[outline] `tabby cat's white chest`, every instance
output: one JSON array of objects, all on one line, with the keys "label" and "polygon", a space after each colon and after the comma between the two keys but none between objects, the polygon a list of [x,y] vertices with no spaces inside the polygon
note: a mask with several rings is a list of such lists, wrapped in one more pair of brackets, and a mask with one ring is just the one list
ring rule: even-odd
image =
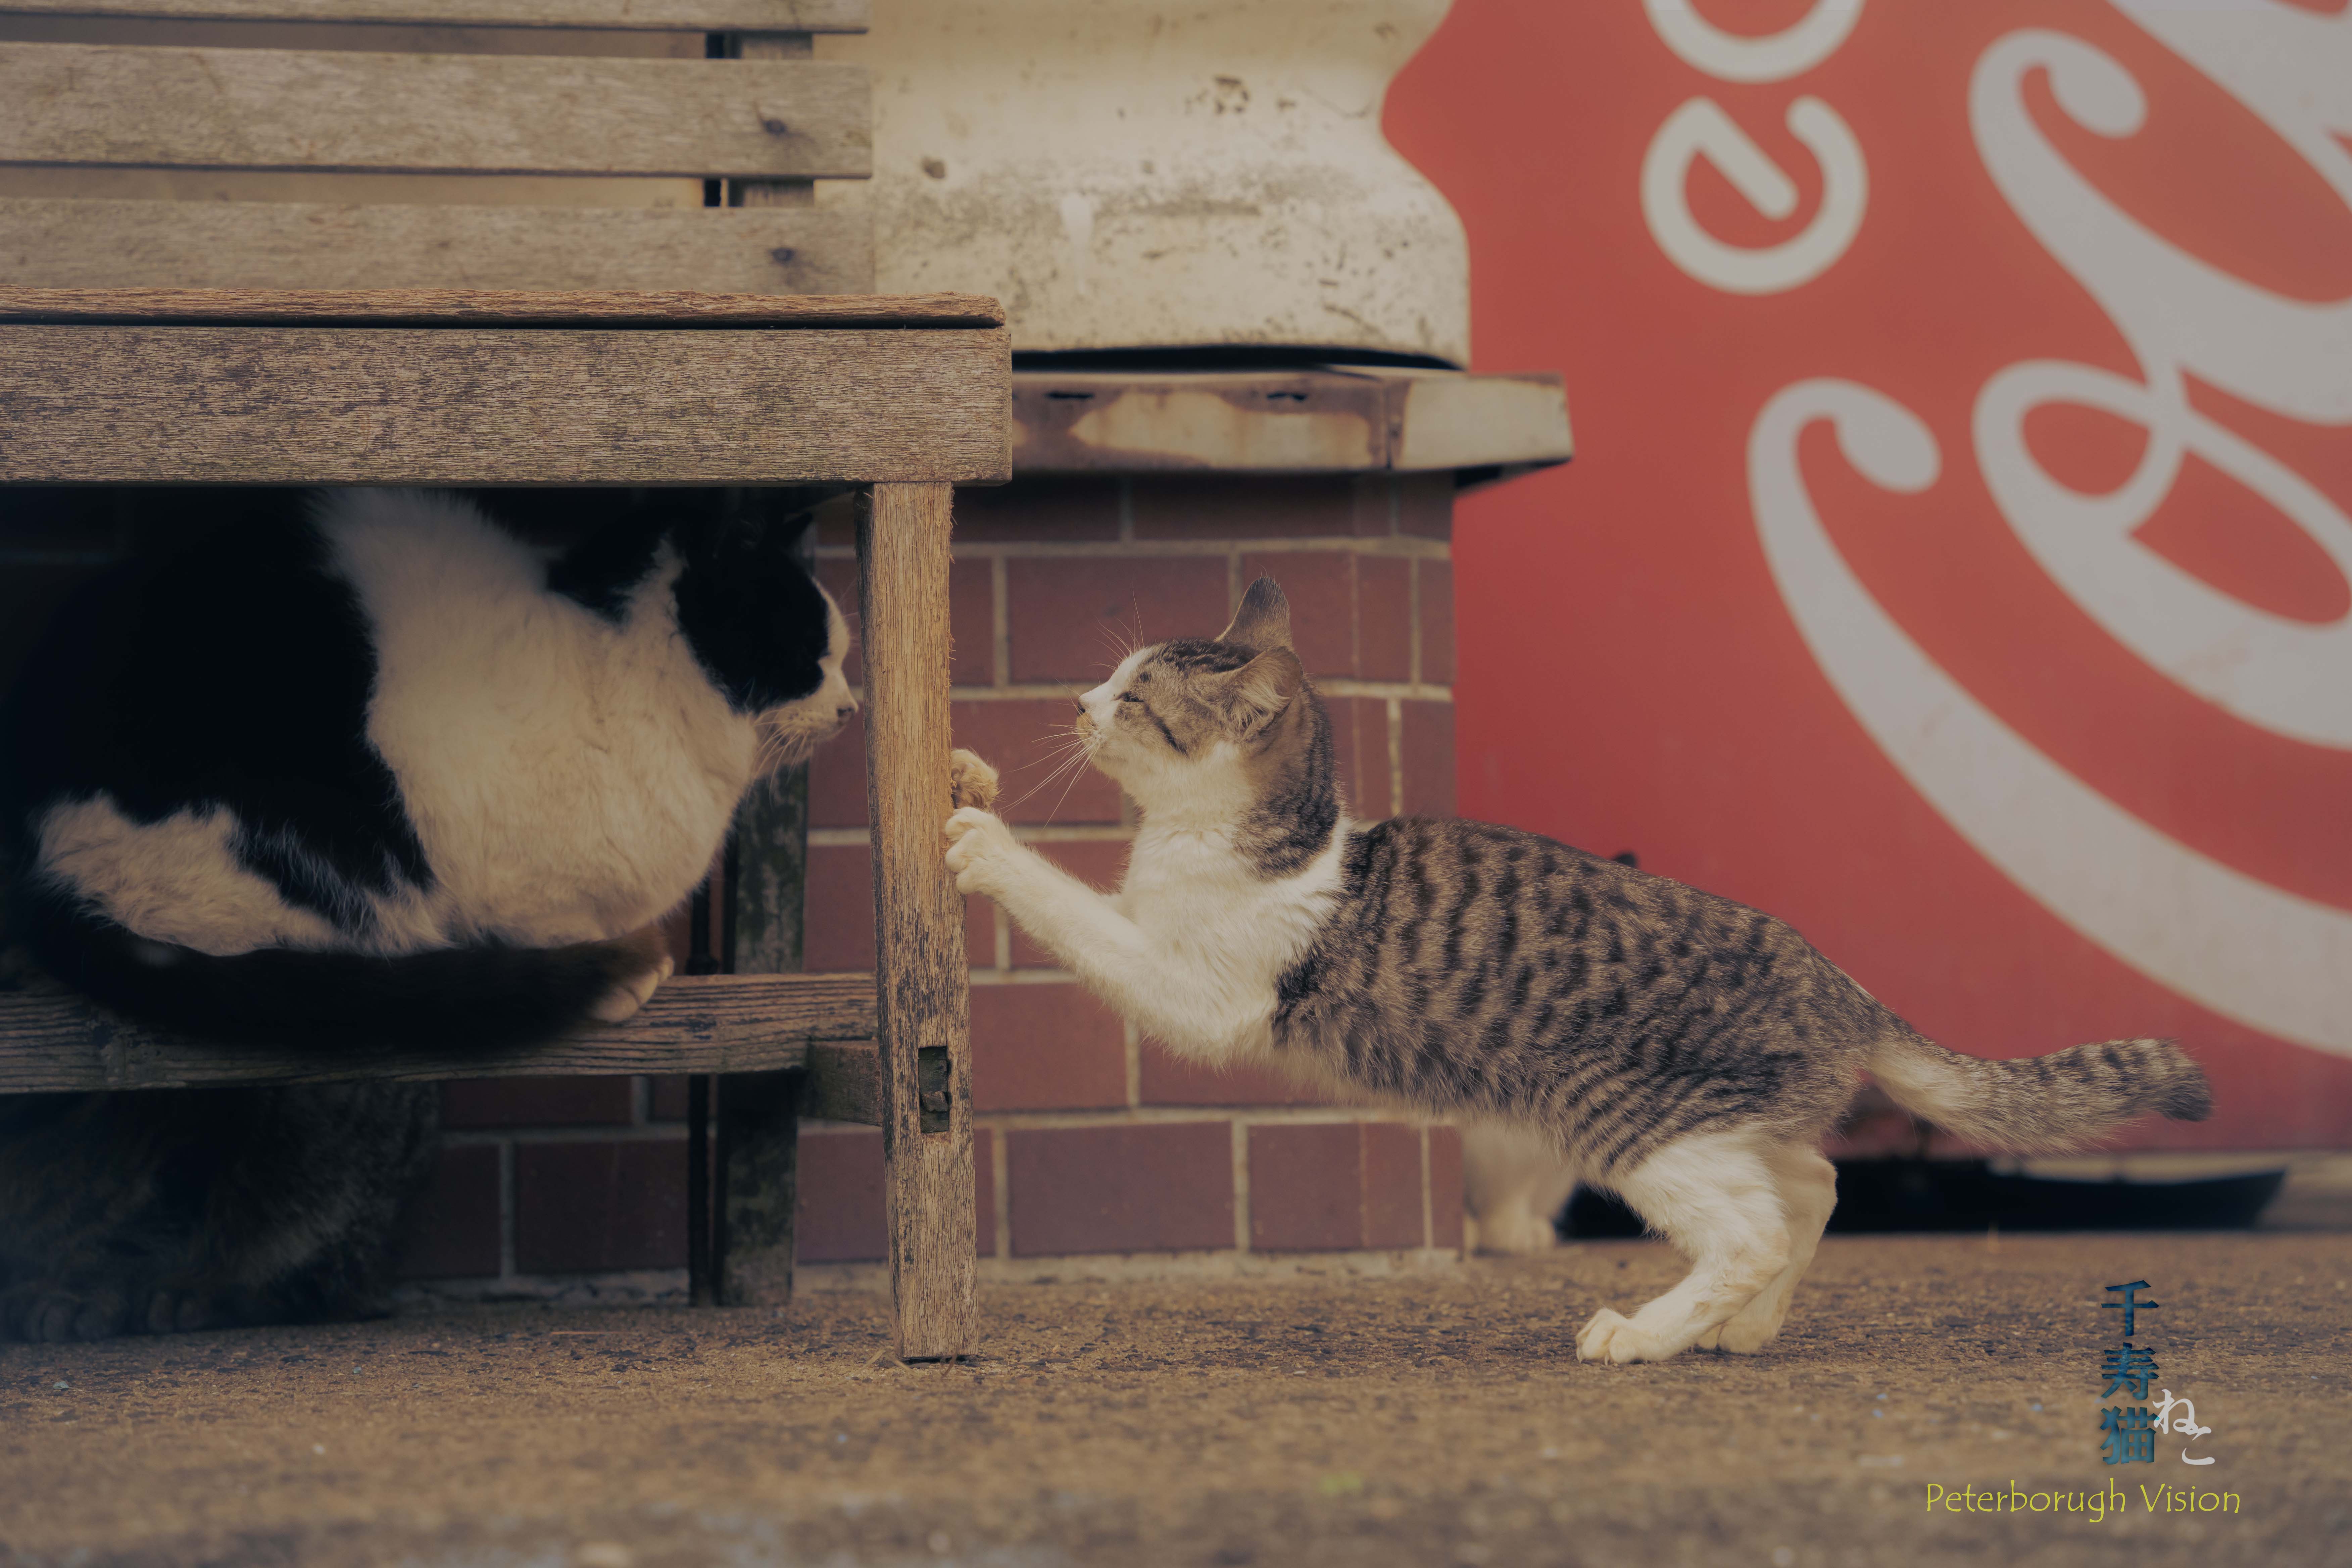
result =
[{"label": "tabby cat's white chest", "polygon": [[1224,835],[1146,826],[1138,838],[1117,905],[1160,952],[1187,972],[1196,1004],[1187,1005],[1177,992],[1177,1005],[1191,1017],[1163,1019],[1156,1029],[1169,1043],[1199,1055],[1261,1052],[1271,1044],[1269,1029],[1282,976],[1304,957],[1329,911],[1340,881],[1340,851],[1346,837],[1343,822],[1325,851],[1297,875],[1269,881],[1252,868]]}]

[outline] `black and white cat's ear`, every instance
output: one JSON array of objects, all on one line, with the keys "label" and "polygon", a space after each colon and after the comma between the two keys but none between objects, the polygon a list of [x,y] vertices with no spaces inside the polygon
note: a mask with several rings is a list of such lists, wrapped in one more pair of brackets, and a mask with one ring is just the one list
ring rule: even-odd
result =
[{"label": "black and white cat's ear", "polygon": [[1287,602],[1273,578],[1263,575],[1251,584],[1231,624],[1216,640],[1262,651],[1292,647]]},{"label": "black and white cat's ear", "polygon": [[1286,647],[1276,647],[1259,654],[1245,665],[1215,678],[1222,689],[1222,706],[1228,724],[1236,734],[1245,739],[1256,735],[1287,709],[1306,681],[1303,668],[1296,655]]}]

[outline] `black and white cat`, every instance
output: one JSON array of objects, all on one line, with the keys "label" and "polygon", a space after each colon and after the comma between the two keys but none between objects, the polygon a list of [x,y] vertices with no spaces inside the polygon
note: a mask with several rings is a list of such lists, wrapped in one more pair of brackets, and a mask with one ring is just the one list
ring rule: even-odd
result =
[{"label": "black and white cat", "polygon": [[659,491],[618,505],[600,529],[562,553],[534,547],[494,519],[499,499],[410,489],[251,492],[245,514],[183,552],[110,574],[63,611],[0,713],[0,869],[9,885],[9,933],[57,978],[144,1022],[234,1039],[458,1040],[547,1035],[585,1018],[625,1019],[668,971],[648,930],[700,880],[753,779],[811,753],[855,709],[843,672],[847,626],[780,531],[732,526]]},{"label": "black and white cat", "polygon": [[[714,493],[343,491],[206,491],[189,497],[185,547],[109,572],[62,607],[0,707],[0,887],[9,975],[72,987],[139,1021],[184,1033],[331,1052],[369,1043],[506,1043],[633,1014],[671,967],[655,926],[706,874],[740,798],[762,773],[805,757],[852,712],[844,616],[795,558],[790,531],[730,521]],[[434,1143],[434,1087],[375,1083],[191,1092],[0,1098],[0,1338],[56,1339],[349,1314],[375,1298],[403,1204],[428,1166]],[[601,521],[566,550],[532,545],[533,526],[567,509]]]}]

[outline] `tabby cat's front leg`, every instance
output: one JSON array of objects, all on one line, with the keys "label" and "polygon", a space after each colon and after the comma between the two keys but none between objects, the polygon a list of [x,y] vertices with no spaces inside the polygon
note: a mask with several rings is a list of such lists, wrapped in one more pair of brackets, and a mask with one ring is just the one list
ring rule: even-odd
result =
[{"label": "tabby cat's front leg", "polygon": [[988,895],[1005,910],[1024,930],[1097,990],[1122,989],[1143,956],[1141,933],[1102,894],[1082,884],[1016,838],[999,816],[970,805],[954,811],[944,827],[950,845],[945,860],[961,893]]},{"label": "tabby cat's front leg", "polygon": [[948,867],[956,875],[959,892],[989,895],[1031,936],[1127,1020],[1170,1045],[1210,1058],[1229,1049],[1254,1027],[1262,1028],[1269,1003],[1191,956],[1160,946],[1107,896],[1079,881],[1013,837],[1009,828],[992,814],[969,807],[956,811],[947,821]]}]

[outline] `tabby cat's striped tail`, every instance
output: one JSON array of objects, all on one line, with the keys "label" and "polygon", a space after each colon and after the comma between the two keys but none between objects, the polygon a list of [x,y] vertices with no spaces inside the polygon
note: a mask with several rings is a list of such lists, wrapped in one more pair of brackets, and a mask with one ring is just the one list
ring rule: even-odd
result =
[{"label": "tabby cat's striped tail", "polygon": [[2203,1121],[2213,1109],[2210,1089],[2200,1068],[2172,1041],[2140,1038],[2076,1046],[2039,1057],[1994,1061],[1956,1054],[1906,1029],[1883,1042],[1868,1067],[1888,1095],[1911,1112],[1976,1144],[2022,1152],[2056,1151],[2078,1147],[2124,1121],[2150,1110],[2179,1121]]}]

